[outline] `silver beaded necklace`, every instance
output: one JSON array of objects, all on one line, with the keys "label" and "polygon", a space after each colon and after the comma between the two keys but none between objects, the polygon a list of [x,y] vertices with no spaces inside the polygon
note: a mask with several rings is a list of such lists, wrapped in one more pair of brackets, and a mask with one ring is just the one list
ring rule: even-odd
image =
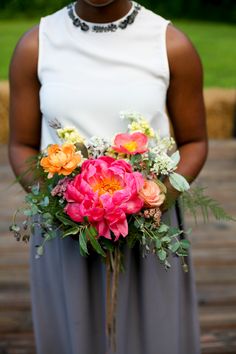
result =
[{"label": "silver beaded necklace", "polygon": [[133,11],[130,13],[123,19],[119,22],[115,21],[110,23],[106,25],[101,25],[97,24],[91,25],[85,21],[81,19],[80,18],[76,13],[75,8],[75,2],[70,4],[67,6],[68,14],[74,26],[79,28],[83,31],[86,32],[90,30],[97,33],[108,32],[114,32],[118,29],[124,29],[129,25],[130,25],[134,22],[136,17],[141,9],[141,5],[133,1],[132,2],[132,7]]}]

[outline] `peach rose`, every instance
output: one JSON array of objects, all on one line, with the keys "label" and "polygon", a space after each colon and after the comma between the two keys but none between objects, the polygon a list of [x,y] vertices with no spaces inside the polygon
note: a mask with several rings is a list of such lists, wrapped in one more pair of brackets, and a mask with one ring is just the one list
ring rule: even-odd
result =
[{"label": "peach rose", "polygon": [[160,207],[163,203],[165,199],[165,195],[161,189],[158,185],[158,184],[153,181],[149,180],[145,180],[144,182],[144,186],[143,187],[139,193],[139,196],[143,199],[145,207],[151,208]]},{"label": "peach rose", "polygon": [[55,144],[50,146],[49,146],[47,150],[48,156],[41,158],[40,164],[43,168],[45,172],[48,172],[48,178],[52,178],[55,173],[62,175],[70,175],[75,168],[82,162],[82,157],[80,153],[76,152],[75,146],[72,144],[64,144],[61,146]]}]

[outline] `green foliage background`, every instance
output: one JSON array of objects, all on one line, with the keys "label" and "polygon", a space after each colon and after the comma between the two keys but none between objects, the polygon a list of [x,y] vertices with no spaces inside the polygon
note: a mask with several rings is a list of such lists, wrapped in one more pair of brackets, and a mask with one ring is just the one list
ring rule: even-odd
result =
[{"label": "green foliage background", "polygon": [[[176,18],[188,18],[206,20],[216,20],[222,22],[232,22],[236,21],[236,0],[159,0],[139,0],[138,2],[158,13],[165,17]],[[23,16],[43,15],[56,10],[69,3],[71,0],[1,0],[0,5],[0,17],[15,17],[25,15]]]}]

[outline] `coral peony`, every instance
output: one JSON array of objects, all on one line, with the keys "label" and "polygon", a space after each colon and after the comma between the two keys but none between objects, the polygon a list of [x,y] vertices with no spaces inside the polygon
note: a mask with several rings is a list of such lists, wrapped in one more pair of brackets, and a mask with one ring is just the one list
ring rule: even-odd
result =
[{"label": "coral peony", "polygon": [[134,132],[136,133],[128,134],[129,133],[123,134],[118,134],[116,135],[114,140],[114,144],[112,147],[116,152],[128,154],[132,155],[140,153],[140,154],[145,152],[149,149],[147,149],[148,139],[146,135],[140,132]]},{"label": "coral peony", "polygon": [[90,223],[95,226],[99,235],[111,239],[111,231],[114,233],[116,241],[122,235],[123,237],[127,236],[128,232],[127,214],[131,214],[139,212],[143,206],[143,200],[139,197],[139,193],[144,184],[143,176],[138,172],[133,172],[130,164],[123,160],[116,160],[111,157],[100,157],[100,158],[85,161],[82,165],[81,172],[68,184],[65,196],[68,203],[64,211],[69,215],[71,219],[77,222],[82,222],[86,216]]},{"label": "coral peony", "polygon": [[43,168],[45,172],[48,172],[48,178],[52,178],[54,174],[65,175],[70,175],[75,168],[82,162],[82,157],[80,153],[76,151],[74,144],[65,144],[61,146],[55,144],[49,146],[47,150],[48,156],[41,158],[40,164]]},{"label": "coral peony", "polygon": [[158,184],[151,180],[145,180],[144,183],[144,185],[140,192],[139,191],[139,196],[143,199],[145,207],[152,208],[158,207],[162,205],[165,199],[165,195],[158,185]]}]

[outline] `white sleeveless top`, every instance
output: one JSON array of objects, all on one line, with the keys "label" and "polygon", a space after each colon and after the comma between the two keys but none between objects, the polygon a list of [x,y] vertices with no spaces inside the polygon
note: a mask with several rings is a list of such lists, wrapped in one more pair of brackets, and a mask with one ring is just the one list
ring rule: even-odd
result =
[{"label": "white sleeveless top", "polygon": [[[68,14],[66,7],[48,16],[41,19],[39,33],[39,45],[38,76],[41,84],[40,95],[40,106],[42,114],[42,131],[41,148],[45,148],[49,144],[58,142],[55,131],[48,123],[56,118],[63,126],[74,127],[86,138],[93,136],[110,137],[119,132],[125,132],[127,128],[127,122],[120,120],[119,112],[129,110],[141,113],[151,124],[154,129],[159,129],[162,136],[169,135],[169,125],[167,116],[165,112],[166,100],[166,95],[169,83],[169,69],[166,46],[166,29],[169,22],[151,11],[142,6],[133,24],[129,25],[123,30],[119,28],[114,32],[108,32],[98,33],[90,31],[85,32],[74,26]],[[119,22],[132,12],[132,7],[128,14],[114,23]]]}]

